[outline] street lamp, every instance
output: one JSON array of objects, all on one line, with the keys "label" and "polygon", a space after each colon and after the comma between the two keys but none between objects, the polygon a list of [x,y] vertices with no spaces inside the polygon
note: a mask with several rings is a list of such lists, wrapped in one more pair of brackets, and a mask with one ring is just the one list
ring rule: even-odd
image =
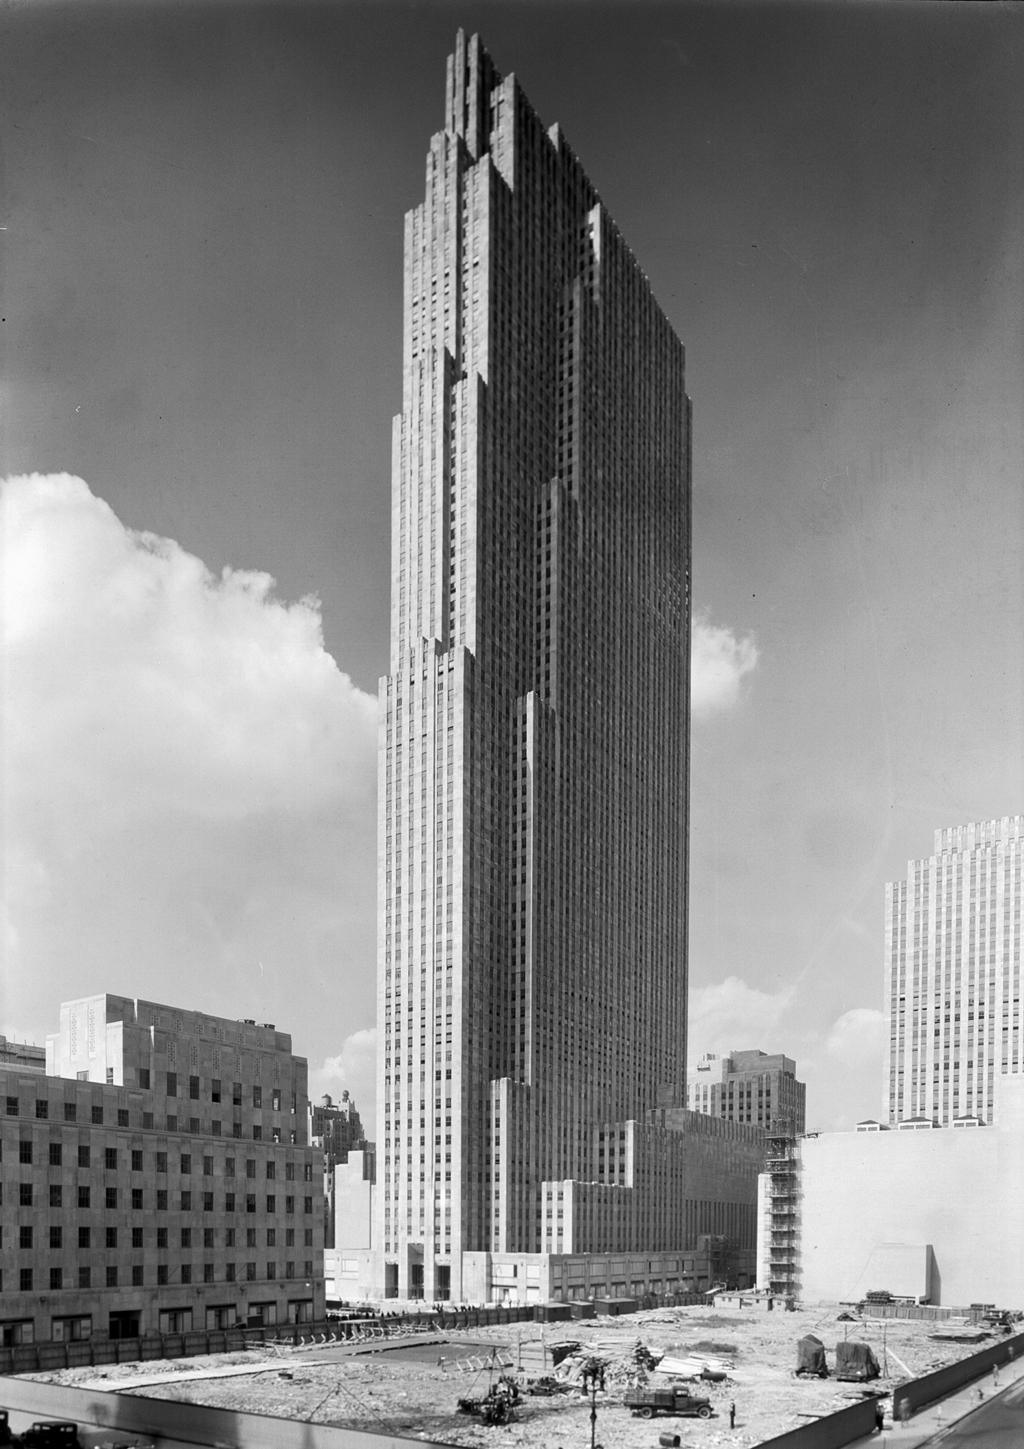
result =
[{"label": "street lamp", "polygon": [[581,1381],[584,1394],[588,1394],[590,1398],[591,1449],[602,1449],[596,1443],[596,1421],[597,1417],[596,1402],[597,1392],[605,1390],[605,1371],[607,1367],[607,1360],[593,1356],[585,1360],[581,1372]]}]

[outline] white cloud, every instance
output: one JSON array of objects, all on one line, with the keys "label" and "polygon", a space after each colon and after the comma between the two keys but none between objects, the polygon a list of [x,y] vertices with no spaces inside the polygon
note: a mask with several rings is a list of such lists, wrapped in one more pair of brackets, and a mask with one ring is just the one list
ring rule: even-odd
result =
[{"label": "white cloud", "polygon": [[780,1051],[792,1055],[791,1047],[778,1043],[779,1027],[783,1020],[791,994],[789,988],[774,994],[750,986],[738,977],[730,976],[710,985],[691,989],[689,1000],[689,1064],[694,1067],[698,1058],[707,1052],[721,1057],[735,1050],[759,1049],[769,1052]]},{"label": "white cloud", "polygon": [[310,1069],[310,1097],[318,1098],[326,1093],[338,1098],[343,1090],[349,1091],[362,1120],[365,1133],[372,1139],[374,1133],[375,1081],[377,1034],[375,1028],[357,1030],[346,1038],[337,1054],[325,1058],[320,1067]]},{"label": "white cloud", "polygon": [[700,718],[731,708],[739,701],[743,679],[754,670],[758,661],[758,651],[752,637],[737,635],[727,627],[712,624],[707,611],[697,611],[694,615],[691,644],[691,708],[694,716]]},{"label": "white cloud", "polygon": [[374,858],[376,701],[353,685],[323,647],[318,601],[279,602],[268,574],[227,568],[217,575],[171,540],[131,530],[77,477],[35,475],[6,480],[0,498],[3,538],[4,758],[7,1009],[42,1032],[54,1028],[60,999],[105,990],[139,994],[231,1015],[276,1020],[300,1054],[326,1051],[335,1003],[347,998],[351,1020],[372,1019]]}]

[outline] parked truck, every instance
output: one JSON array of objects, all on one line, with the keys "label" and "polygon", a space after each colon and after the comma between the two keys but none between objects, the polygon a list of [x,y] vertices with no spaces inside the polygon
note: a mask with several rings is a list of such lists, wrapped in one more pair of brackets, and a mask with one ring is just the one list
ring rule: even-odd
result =
[{"label": "parked truck", "polygon": [[637,1388],[628,1390],[622,1403],[641,1417],[649,1419],[659,1412],[682,1416],[695,1416],[705,1419],[710,1418],[712,1413],[711,1401],[707,1398],[692,1394],[684,1385],[654,1388]]}]

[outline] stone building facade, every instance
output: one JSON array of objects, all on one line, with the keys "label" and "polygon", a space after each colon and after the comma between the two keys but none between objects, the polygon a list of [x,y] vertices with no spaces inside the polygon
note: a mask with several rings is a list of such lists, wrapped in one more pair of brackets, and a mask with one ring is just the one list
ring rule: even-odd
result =
[{"label": "stone building facade", "polygon": [[3,1193],[0,1208],[0,1331],[4,1344],[92,1336],[127,1337],[200,1328],[310,1320],[323,1313],[323,1194],[318,1154],[307,1145],[307,1063],[291,1052],[291,1037],[275,1028],[123,997],[100,995],[62,1005],[59,1032],[47,1038],[47,1074],[0,1069],[0,1145]]},{"label": "stone building facade", "polygon": [[890,1026],[886,1066],[884,1118],[894,1124],[916,1116],[944,1126],[972,1116],[991,1123],[996,1082],[1001,1073],[1024,1071],[1024,1023],[1021,1012],[1024,816],[1017,815],[936,830],[932,856],[908,862],[906,879],[887,884],[885,902],[885,1004]]},{"label": "stone building facade", "polygon": [[806,1085],[796,1078],[796,1061],[781,1054],[767,1054],[757,1049],[732,1052],[723,1057],[705,1053],[687,1076],[687,1105],[691,1110],[761,1127],[767,1131],[785,1131],[796,1135],[804,1132],[806,1115]]},{"label": "stone building facade", "polygon": [[459,34],[447,67],[444,128],[430,141],[424,201],[406,216],[402,411],[393,430],[391,659],[380,693],[378,908],[378,1171],[375,1232],[379,1287],[386,1297],[487,1300],[502,1288],[486,1266],[548,1249],[547,1206],[567,1182],[576,1202],[598,1202],[603,1124],[639,1122],[662,1101],[681,1109],[685,1098],[690,559],[690,419],[682,345],[559,126],[544,127],[514,76],[501,78],[478,38]]}]

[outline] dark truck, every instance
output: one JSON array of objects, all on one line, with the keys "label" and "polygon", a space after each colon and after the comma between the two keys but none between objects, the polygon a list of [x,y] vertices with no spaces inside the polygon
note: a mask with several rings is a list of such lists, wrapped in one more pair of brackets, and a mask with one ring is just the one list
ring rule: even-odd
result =
[{"label": "dark truck", "polygon": [[696,1416],[706,1420],[712,1416],[712,1408],[710,1399],[692,1394],[687,1387],[674,1385],[663,1388],[639,1388],[627,1390],[622,1403],[641,1417],[649,1419],[659,1412],[683,1416]]}]

